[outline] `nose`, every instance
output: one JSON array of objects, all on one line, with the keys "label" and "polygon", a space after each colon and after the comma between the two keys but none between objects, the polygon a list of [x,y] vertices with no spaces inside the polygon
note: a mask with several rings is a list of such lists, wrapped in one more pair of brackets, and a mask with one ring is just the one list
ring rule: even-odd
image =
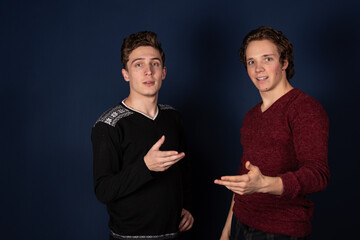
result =
[{"label": "nose", "polygon": [[152,69],[152,65],[150,64],[148,65],[146,65],[145,72],[146,75],[152,75],[153,70]]},{"label": "nose", "polygon": [[264,69],[261,63],[256,63],[255,67],[255,71],[257,72],[261,72],[265,70]]}]

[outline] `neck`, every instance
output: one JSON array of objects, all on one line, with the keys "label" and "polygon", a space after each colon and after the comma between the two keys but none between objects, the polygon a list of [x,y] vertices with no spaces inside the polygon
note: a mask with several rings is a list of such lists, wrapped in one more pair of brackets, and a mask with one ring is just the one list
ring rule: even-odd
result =
[{"label": "neck", "polygon": [[158,96],[147,97],[137,98],[139,97],[134,97],[130,94],[124,101],[126,105],[142,113],[143,113],[152,118],[154,118],[157,112],[157,102]]},{"label": "neck", "polygon": [[262,92],[260,92],[260,95],[262,99],[262,102],[261,109],[263,112],[268,109],[271,105],[288,92],[293,89],[293,88],[287,80],[284,85],[280,87],[280,86],[277,88],[270,91]]}]

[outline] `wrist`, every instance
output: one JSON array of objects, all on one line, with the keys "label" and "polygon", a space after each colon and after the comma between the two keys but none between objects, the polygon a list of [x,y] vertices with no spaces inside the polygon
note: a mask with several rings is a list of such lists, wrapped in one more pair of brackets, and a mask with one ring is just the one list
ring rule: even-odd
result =
[{"label": "wrist", "polygon": [[263,187],[261,190],[262,193],[267,193],[275,195],[281,195],[283,191],[283,186],[282,179],[279,177],[274,177],[264,176],[263,183]]},{"label": "wrist", "polygon": [[148,162],[148,157],[146,154],[143,158],[145,165],[148,169],[148,170],[152,171],[151,167]]}]

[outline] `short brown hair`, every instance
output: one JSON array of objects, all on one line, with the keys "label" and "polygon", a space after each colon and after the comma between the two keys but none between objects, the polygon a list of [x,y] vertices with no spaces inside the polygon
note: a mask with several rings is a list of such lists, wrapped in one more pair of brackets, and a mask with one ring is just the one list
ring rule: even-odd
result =
[{"label": "short brown hair", "polygon": [[289,61],[288,62],[288,66],[286,70],[286,76],[289,81],[295,74],[293,58],[293,47],[290,41],[284,36],[282,32],[274,29],[270,27],[262,26],[249,32],[245,37],[242,44],[241,48],[239,50],[240,60],[244,65],[246,69],[247,67],[246,54],[246,50],[250,42],[258,40],[269,40],[274,43],[277,47],[280,57],[280,61],[283,65],[285,60]]},{"label": "short brown hair", "polygon": [[121,49],[121,58],[122,64],[124,69],[128,69],[126,65],[129,60],[129,56],[133,50],[139,47],[144,46],[150,46],[158,50],[159,50],[162,61],[162,65],[164,66],[165,58],[165,54],[162,49],[161,47],[161,43],[157,40],[157,34],[153,32],[149,31],[140,31],[142,32],[135,33],[126,38],[124,38],[123,43]]}]

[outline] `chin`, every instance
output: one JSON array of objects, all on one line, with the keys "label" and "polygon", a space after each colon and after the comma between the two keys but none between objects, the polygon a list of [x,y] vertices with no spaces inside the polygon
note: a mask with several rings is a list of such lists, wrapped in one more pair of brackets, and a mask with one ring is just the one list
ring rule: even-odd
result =
[{"label": "chin", "polygon": [[154,93],[149,93],[143,95],[149,97],[153,97],[157,96],[158,92]]},{"label": "chin", "polygon": [[259,92],[267,92],[271,90],[270,88],[266,88],[262,87],[263,88],[258,88]]}]

